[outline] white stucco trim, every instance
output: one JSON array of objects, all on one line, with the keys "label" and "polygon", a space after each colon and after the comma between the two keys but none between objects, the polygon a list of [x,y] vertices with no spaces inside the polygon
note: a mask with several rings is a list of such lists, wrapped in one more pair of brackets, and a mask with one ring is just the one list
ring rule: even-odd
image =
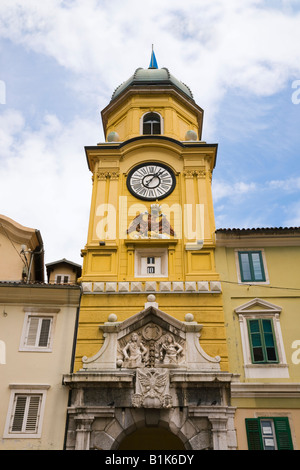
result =
[{"label": "white stucco trim", "polygon": [[[280,318],[281,308],[275,305],[261,299],[255,298],[235,309],[235,311],[239,318],[241,338],[243,354],[245,377],[248,378],[289,378],[288,364],[287,364],[283,340],[280,323]],[[258,318],[267,318],[272,319],[278,355],[279,359],[279,363],[273,364],[252,364],[247,321],[249,319],[256,319]]]}]

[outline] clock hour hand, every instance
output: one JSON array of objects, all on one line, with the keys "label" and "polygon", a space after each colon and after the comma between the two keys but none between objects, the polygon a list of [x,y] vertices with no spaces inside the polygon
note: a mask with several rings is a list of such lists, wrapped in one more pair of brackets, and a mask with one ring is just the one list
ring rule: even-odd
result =
[{"label": "clock hour hand", "polygon": [[155,177],[159,177],[160,173],[161,175],[161,170],[159,170],[158,173],[154,174],[150,180],[149,180],[147,184],[144,184],[144,186],[149,187],[149,185],[153,180]]}]

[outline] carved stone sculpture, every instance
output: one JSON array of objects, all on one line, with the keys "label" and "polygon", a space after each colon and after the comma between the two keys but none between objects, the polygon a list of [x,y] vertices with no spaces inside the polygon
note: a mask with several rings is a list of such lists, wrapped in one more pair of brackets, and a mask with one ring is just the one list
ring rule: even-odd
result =
[{"label": "carved stone sculpture", "polygon": [[172,398],[169,392],[169,371],[164,369],[149,368],[151,369],[137,369],[136,374],[136,392],[132,398],[132,405],[135,407],[166,408],[172,407]]},{"label": "carved stone sculpture", "polygon": [[164,339],[164,341],[160,346],[160,359],[163,364],[174,364],[172,365],[178,364],[178,359],[180,354],[183,350],[183,347],[175,341],[173,336],[171,334],[167,334]]},{"label": "carved stone sculpture", "polygon": [[147,349],[140,340],[137,333],[132,333],[130,341],[126,345],[123,349],[124,361],[124,366],[130,368],[142,367],[145,360],[146,355],[148,351]]}]

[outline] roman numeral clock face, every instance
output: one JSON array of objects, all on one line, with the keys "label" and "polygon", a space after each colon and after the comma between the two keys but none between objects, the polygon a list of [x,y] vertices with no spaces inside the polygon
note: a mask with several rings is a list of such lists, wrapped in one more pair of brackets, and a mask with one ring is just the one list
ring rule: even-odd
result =
[{"label": "roman numeral clock face", "polygon": [[140,199],[147,200],[158,200],[166,197],[175,189],[176,181],[175,176],[172,170],[163,164],[153,163],[145,163],[138,165],[129,172],[127,179],[127,186],[132,195]]}]

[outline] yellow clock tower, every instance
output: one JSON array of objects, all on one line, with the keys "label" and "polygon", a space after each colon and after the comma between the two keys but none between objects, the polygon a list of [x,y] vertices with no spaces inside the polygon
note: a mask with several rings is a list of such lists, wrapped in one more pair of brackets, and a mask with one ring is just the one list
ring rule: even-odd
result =
[{"label": "yellow clock tower", "polygon": [[228,372],[228,364],[221,284],[215,266],[215,229],[211,185],[212,174],[216,161],[217,145],[202,141],[203,110],[195,103],[191,90],[164,68],[158,68],[153,51],[149,69],[138,68],[131,77],[115,90],[109,104],[102,112],[105,142],[85,148],[88,167],[92,174],[93,188],[87,242],[83,250],[82,293],[73,373],[64,377],[64,383],[72,389],[67,434],[67,449],[231,449],[236,447],[233,419],[235,410],[230,406],[230,384],[233,376]]}]

